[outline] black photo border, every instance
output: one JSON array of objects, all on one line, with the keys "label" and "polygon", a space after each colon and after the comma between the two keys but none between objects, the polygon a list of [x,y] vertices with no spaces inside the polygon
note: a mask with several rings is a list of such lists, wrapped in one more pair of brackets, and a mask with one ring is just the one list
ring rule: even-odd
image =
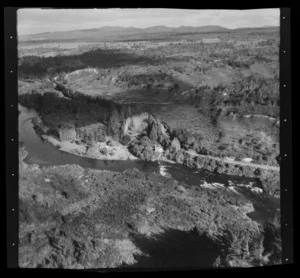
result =
[{"label": "black photo border", "polygon": [[[23,7],[4,7],[4,53],[5,119],[5,138],[6,160],[6,242],[7,268],[19,268],[18,263],[18,248],[19,222],[18,213],[19,209],[18,204],[18,182],[19,178],[18,159],[18,102],[17,73],[18,69],[17,46],[17,10]],[[281,201],[281,219],[282,241],[282,264],[290,264],[294,263],[293,236],[293,187],[292,154],[292,95],[291,72],[291,11],[290,7],[283,7],[271,5],[263,7],[245,7],[242,9],[267,8],[280,8],[280,115],[280,152],[281,156],[280,171]],[[238,9],[233,7],[220,7],[217,9]],[[172,8],[181,8],[174,5]]]}]

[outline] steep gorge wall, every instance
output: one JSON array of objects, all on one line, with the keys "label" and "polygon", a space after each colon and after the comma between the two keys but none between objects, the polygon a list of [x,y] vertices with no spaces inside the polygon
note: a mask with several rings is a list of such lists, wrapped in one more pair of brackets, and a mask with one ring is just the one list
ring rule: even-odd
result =
[{"label": "steep gorge wall", "polygon": [[75,128],[67,128],[69,129],[64,128],[63,129],[59,129],[58,132],[59,137],[60,141],[68,141],[76,139],[76,135],[77,135]]},{"label": "steep gorge wall", "polygon": [[169,142],[169,136],[164,126],[160,121],[160,120],[150,114],[146,113],[142,113],[142,114],[129,117],[124,121],[122,128],[123,135],[136,135],[141,134],[141,133],[146,131],[150,139],[154,141],[158,141],[160,143],[165,140]]},{"label": "steep gorge wall", "polygon": [[148,128],[149,124],[149,120],[148,122],[150,115],[147,113],[142,113],[142,114],[129,117],[124,121],[122,129],[124,135],[129,135],[130,133],[134,134],[138,134],[141,133]]}]

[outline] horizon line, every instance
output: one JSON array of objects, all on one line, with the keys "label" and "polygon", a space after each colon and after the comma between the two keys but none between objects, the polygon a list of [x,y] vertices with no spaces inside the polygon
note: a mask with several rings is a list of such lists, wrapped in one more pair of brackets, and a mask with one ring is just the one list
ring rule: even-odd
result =
[{"label": "horizon line", "polygon": [[124,27],[117,25],[116,26],[112,25],[106,25],[98,27],[85,29],[74,29],[62,31],[54,31],[37,33],[33,33],[21,34],[17,36],[37,35],[41,34],[58,33],[70,32],[79,31],[84,31],[89,30],[98,29],[106,27],[117,27],[126,29],[131,28],[139,29],[143,30],[155,27],[164,27],[176,29],[183,27],[190,27],[195,28],[213,26],[219,27],[230,30],[244,29],[251,28],[256,29],[261,28],[265,28],[280,27],[280,23],[279,25],[270,25],[254,26],[242,27],[232,28],[226,27],[219,25],[206,25],[196,26],[186,25],[182,25],[178,27],[174,27],[163,25],[155,25],[147,27],[142,28],[140,27],[136,27],[132,26]]}]

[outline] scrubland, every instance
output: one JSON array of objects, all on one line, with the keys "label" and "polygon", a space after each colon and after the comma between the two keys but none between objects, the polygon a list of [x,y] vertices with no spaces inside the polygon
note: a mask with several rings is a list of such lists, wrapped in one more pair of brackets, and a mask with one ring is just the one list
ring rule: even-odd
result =
[{"label": "scrubland", "polygon": [[219,267],[246,267],[279,264],[281,260],[280,220],[277,216],[271,221],[260,224],[246,215],[255,209],[244,196],[224,188],[215,190],[201,186],[190,186],[156,174],[146,174],[135,169],[127,170],[121,173],[84,169],[77,165],[69,165],[46,167],[41,168],[37,165],[27,165],[23,160],[27,152],[21,147],[20,151],[19,210],[20,227],[19,232],[19,267],[24,268],[69,268],[69,269],[131,267],[175,268],[190,267],[204,268]]}]

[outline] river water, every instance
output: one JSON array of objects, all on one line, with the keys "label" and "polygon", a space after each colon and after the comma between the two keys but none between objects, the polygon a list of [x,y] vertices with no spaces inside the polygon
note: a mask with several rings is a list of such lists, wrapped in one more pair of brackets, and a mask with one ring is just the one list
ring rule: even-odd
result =
[{"label": "river water", "polygon": [[[77,164],[84,168],[114,171],[118,172],[131,168],[136,168],[141,171],[150,173],[158,173],[162,175],[184,183],[188,185],[199,185],[205,182],[212,183],[223,184],[224,186],[235,185],[241,188],[239,185],[252,183],[254,187],[261,187],[255,178],[250,178],[213,173],[205,170],[197,170],[189,168],[183,165],[167,163],[168,162],[151,162],[139,160],[100,160],[82,157],[66,153],[61,151],[48,142],[43,140],[36,134],[31,119],[37,116],[36,111],[19,105],[19,135],[19,141],[23,142],[28,155],[23,162],[30,164],[36,163],[42,166],[60,165],[69,164]],[[249,214],[251,218],[259,222],[263,222],[273,217],[276,211],[279,210],[280,203],[278,199],[268,196],[265,193],[257,194],[257,198],[248,189],[244,188],[241,192],[249,198],[253,203],[255,211]]]}]

